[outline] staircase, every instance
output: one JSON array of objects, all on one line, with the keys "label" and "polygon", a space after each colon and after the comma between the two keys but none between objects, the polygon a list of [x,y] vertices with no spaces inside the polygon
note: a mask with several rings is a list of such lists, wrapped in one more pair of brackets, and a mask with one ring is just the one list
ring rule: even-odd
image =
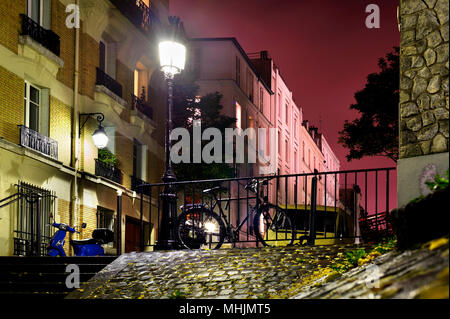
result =
[{"label": "staircase", "polygon": [[66,273],[66,267],[70,264],[74,264],[78,266],[80,270],[80,285],[86,282],[107,265],[115,260],[118,256],[105,256],[101,257],[0,257],[0,296],[21,297],[56,298],[61,299],[76,288],[69,289],[65,286],[66,278],[71,273]]}]

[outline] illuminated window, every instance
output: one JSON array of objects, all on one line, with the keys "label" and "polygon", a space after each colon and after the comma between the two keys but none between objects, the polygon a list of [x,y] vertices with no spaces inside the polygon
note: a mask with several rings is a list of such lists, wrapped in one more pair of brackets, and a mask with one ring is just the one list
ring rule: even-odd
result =
[{"label": "illuminated window", "polygon": [[235,102],[236,106],[236,128],[242,128],[242,116],[241,112],[242,112],[240,104],[237,102]]}]

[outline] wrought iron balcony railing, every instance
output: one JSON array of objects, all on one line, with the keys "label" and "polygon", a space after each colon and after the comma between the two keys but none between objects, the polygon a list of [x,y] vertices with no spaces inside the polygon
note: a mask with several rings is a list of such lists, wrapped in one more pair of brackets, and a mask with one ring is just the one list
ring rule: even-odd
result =
[{"label": "wrought iron balcony railing", "polygon": [[149,104],[149,103],[138,97],[133,94],[131,94],[131,102],[132,100],[131,109],[133,110],[137,110],[139,111],[148,117],[148,118],[153,119],[153,109]]},{"label": "wrought iron balcony railing", "polygon": [[95,159],[95,174],[98,176],[104,177],[108,179],[117,183],[121,184],[122,180],[122,174],[121,170],[112,165],[108,164],[97,159]]},{"label": "wrought iron balcony railing", "polygon": [[40,153],[50,157],[56,160],[58,159],[58,142],[31,129],[23,125],[19,125],[20,129],[20,145],[34,150]]},{"label": "wrought iron balcony railing", "polygon": [[122,85],[112,78],[102,70],[98,67],[96,70],[96,84],[98,85],[102,85],[121,98],[122,98]]},{"label": "wrought iron balcony railing", "polygon": [[159,20],[152,9],[148,6],[141,0],[110,0],[135,26],[141,30],[146,33],[151,31],[152,25],[158,23],[159,25]]},{"label": "wrought iron balcony railing", "polygon": [[60,55],[60,37],[55,33],[51,30],[48,30],[44,28],[25,14],[21,14],[22,24],[22,31],[21,35],[28,35],[33,39],[38,42],[53,53],[58,56]]},{"label": "wrought iron balcony railing", "polygon": [[147,184],[146,182],[141,179],[137,177],[132,175],[131,178],[131,190],[138,190],[137,187],[138,186]]}]

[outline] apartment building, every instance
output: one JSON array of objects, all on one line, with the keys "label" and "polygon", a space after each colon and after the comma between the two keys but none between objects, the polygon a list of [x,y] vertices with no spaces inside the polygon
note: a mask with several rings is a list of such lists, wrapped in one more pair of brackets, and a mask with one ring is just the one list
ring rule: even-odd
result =
[{"label": "apartment building", "polygon": [[[278,131],[278,174],[290,174],[313,173],[315,169],[320,172],[338,170],[340,166],[339,161],[322,134],[318,132],[317,128],[310,126],[308,120],[304,120],[302,108],[295,103],[295,99],[282,75],[280,70],[266,50],[249,54],[251,61],[264,81],[269,85],[274,93],[271,102],[272,115],[273,122]],[[296,184],[288,182],[288,195],[286,198],[281,187],[278,195],[288,203],[292,203],[296,200],[301,203],[311,203],[311,178],[301,178]],[[330,185],[326,187],[324,178],[318,181],[317,200],[318,205],[324,205],[325,199],[325,191],[327,188],[327,205],[334,202],[334,184],[329,178],[326,182]]]},{"label": "apartment building", "polygon": [[[2,0],[0,4],[0,105],[0,201],[0,248],[0,255],[25,255],[38,251],[43,252],[52,232],[48,224],[52,221],[68,223],[73,226],[86,222],[88,227],[79,234],[74,234],[73,239],[89,238],[93,229],[106,226],[116,232],[116,240],[111,250],[119,248],[120,252],[139,250],[140,220],[143,219],[146,244],[154,244],[157,223],[156,216],[149,216],[149,199],[144,195],[142,205],[144,214],[140,215],[141,200],[135,186],[143,182],[159,182],[163,172],[164,162],[164,127],[157,123],[165,123],[165,88],[158,66],[156,33],[167,22],[169,0],[78,0],[80,21],[79,28],[70,23],[71,5],[75,1],[63,0]],[[95,145],[91,135],[98,127],[98,112],[104,116],[101,123],[108,135],[108,145],[100,152]],[[36,232],[41,238],[42,247],[29,247],[36,240]],[[118,221],[118,195],[121,199],[122,216]],[[36,210],[40,210],[41,222],[36,222]],[[71,254],[67,239],[65,250]],[[39,200],[29,201],[33,194]]]},{"label": "apartment building", "polygon": [[[244,131],[248,128],[255,128],[255,136],[248,135],[248,138],[254,140],[254,145],[258,145],[259,141],[256,133],[258,128],[268,129],[273,127],[271,102],[272,90],[259,75],[245,52],[235,38],[194,38],[190,41],[193,59],[192,63],[199,87],[200,97],[209,93],[220,92],[223,96],[221,103],[224,115],[236,118],[235,127]],[[242,177],[260,175],[258,163],[235,163],[236,175]],[[268,134],[262,148],[266,155],[270,153],[270,142]],[[258,149],[254,150],[258,156]],[[244,150],[248,150],[246,144]]]}]

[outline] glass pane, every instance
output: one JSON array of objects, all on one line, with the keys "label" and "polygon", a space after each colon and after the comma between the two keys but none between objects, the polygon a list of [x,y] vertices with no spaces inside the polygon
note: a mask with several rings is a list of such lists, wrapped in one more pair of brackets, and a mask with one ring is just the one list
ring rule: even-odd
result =
[{"label": "glass pane", "polygon": [[35,104],[30,102],[29,109],[29,123],[28,127],[33,130],[37,132],[39,131],[39,109],[38,105]]},{"label": "glass pane", "polygon": [[39,105],[39,97],[40,93],[39,90],[32,86],[30,86],[30,101],[34,103]]},{"label": "glass pane", "polygon": [[40,24],[40,4],[41,0],[31,0],[31,18],[36,22]]},{"label": "glass pane", "polygon": [[24,96],[26,99],[27,95],[27,84],[25,81],[24,86]]}]

